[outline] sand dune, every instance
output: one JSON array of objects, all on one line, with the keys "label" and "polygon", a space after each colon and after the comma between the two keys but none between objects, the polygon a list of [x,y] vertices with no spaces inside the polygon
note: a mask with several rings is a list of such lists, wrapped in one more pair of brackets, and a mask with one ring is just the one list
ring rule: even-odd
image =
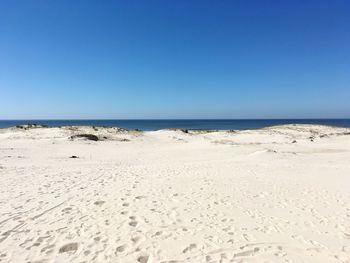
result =
[{"label": "sand dune", "polygon": [[[151,132],[128,131],[115,128],[87,127],[37,128],[12,128],[0,130],[0,262],[206,262],[350,262],[350,130],[325,126],[299,125],[285,125],[256,130],[201,132],[197,131],[163,130]],[[91,134],[97,136],[98,141],[90,140],[80,134]]]}]

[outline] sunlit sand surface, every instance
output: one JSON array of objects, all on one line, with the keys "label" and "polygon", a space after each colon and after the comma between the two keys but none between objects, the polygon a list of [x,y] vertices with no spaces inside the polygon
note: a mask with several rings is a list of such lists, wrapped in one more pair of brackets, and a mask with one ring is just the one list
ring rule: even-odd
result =
[{"label": "sunlit sand surface", "polygon": [[[211,262],[350,262],[350,130],[325,126],[297,125],[287,125],[248,131],[226,131],[208,132],[172,130],[149,132],[126,131],[121,129],[90,127],[36,128],[13,128],[0,130],[0,262]],[[90,134],[98,137],[78,136],[82,134]]]}]

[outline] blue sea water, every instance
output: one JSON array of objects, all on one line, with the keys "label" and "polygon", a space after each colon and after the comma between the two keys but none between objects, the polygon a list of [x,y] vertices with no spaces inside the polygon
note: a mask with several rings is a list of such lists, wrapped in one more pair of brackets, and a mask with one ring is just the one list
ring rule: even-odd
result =
[{"label": "blue sea water", "polygon": [[223,130],[233,130],[252,129],[284,124],[319,124],[343,127],[350,127],[350,119],[254,119],[193,119],[177,120],[171,119],[173,120],[0,120],[0,128],[4,128],[18,125],[31,123],[32,124],[44,124],[53,127],[68,125],[84,125],[99,126],[120,127],[130,129],[137,129],[147,131],[169,128],[198,129]]}]

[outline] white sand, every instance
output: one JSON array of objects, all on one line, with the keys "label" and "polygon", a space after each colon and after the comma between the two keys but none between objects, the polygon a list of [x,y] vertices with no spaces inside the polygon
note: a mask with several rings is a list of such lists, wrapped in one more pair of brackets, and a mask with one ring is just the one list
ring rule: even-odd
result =
[{"label": "white sand", "polygon": [[[290,125],[252,131],[200,133],[185,133],[180,131],[134,132],[125,132],[114,129],[80,127],[76,130],[67,128],[0,129],[0,262],[350,262],[350,130],[322,126]],[[78,133],[91,133],[107,137],[104,141],[70,140],[69,136]],[[80,157],[72,160],[72,154]]]}]

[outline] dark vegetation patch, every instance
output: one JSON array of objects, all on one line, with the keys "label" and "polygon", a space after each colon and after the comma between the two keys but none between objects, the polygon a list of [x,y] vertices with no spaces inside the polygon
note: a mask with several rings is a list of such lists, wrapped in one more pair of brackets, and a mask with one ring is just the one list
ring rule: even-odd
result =
[{"label": "dark vegetation patch", "polygon": [[209,133],[218,132],[218,130],[214,130],[198,129],[194,129],[189,131],[192,133],[197,134],[202,134]]},{"label": "dark vegetation patch", "polygon": [[93,141],[99,141],[99,140],[98,136],[91,134],[76,134],[78,135],[73,135],[69,138],[73,140],[79,138],[85,139]]},{"label": "dark vegetation patch", "polygon": [[188,129],[174,128],[170,128],[166,130],[175,131],[180,131],[184,133],[189,133],[189,130]]},{"label": "dark vegetation patch", "polygon": [[27,130],[27,129],[36,128],[46,128],[50,127],[48,125],[40,124],[27,124],[23,125],[16,125],[16,128]]},{"label": "dark vegetation patch", "polygon": [[122,139],[117,139],[117,141],[124,142],[129,142],[130,140],[126,138],[120,138]]},{"label": "dark vegetation patch", "polygon": [[322,134],[318,137],[322,138],[334,136],[343,136],[350,135],[350,132],[342,132],[340,133],[336,133]]}]

